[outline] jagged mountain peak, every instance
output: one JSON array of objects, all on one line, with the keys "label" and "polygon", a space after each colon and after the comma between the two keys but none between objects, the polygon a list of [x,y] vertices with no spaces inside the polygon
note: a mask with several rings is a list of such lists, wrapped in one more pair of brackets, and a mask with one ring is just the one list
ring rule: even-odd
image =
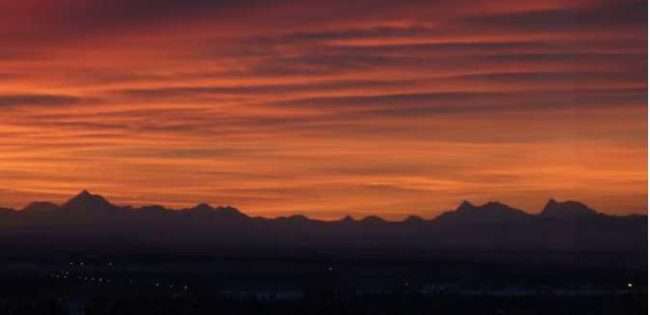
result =
[{"label": "jagged mountain peak", "polygon": [[436,219],[444,222],[465,223],[488,222],[510,221],[519,220],[530,217],[531,216],[522,210],[514,208],[500,202],[492,201],[486,203],[479,206],[474,205],[468,201],[464,201],[454,210],[445,212]]},{"label": "jagged mountain peak", "polygon": [[211,216],[234,217],[248,217],[236,208],[228,206],[222,206],[214,207],[206,203],[200,203],[195,206],[191,208],[183,210],[187,213],[193,215],[206,215]]},{"label": "jagged mountain peak", "polygon": [[113,209],[118,208],[112,204],[103,197],[97,194],[93,194],[86,190],[85,189],[62,205],[62,208],[73,210],[102,210]]},{"label": "jagged mountain peak", "polygon": [[476,208],[476,206],[467,200],[463,200],[459,206],[458,205],[457,210],[463,210],[472,209]]},{"label": "jagged mountain peak", "polygon": [[207,203],[200,203],[188,210],[195,212],[211,212],[215,209],[212,206]]},{"label": "jagged mountain peak", "polygon": [[506,204],[496,201],[489,201],[481,205],[475,205],[465,200],[457,207],[456,212],[480,212],[495,211],[518,212],[523,212],[523,211],[512,207]]},{"label": "jagged mountain peak", "polygon": [[552,198],[546,203],[540,215],[544,217],[555,218],[569,218],[586,217],[598,215],[597,211],[580,202],[568,200],[568,201],[559,202]]},{"label": "jagged mountain peak", "polygon": [[215,212],[222,215],[234,217],[248,217],[248,216],[237,209],[237,208],[229,206],[220,206],[214,209]]}]

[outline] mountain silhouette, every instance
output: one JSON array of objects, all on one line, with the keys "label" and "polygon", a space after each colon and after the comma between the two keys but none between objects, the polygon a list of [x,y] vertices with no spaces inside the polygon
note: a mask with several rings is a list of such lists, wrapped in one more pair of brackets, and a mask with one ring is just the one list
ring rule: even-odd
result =
[{"label": "mountain silhouette", "polygon": [[456,210],[446,212],[439,216],[436,220],[440,222],[462,224],[466,223],[489,222],[498,222],[524,220],[531,216],[522,210],[513,208],[507,205],[494,201],[478,206],[476,206],[467,201],[463,201]]},{"label": "mountain silhouette", "polygon": [[103,196],[97,195],[92,194],[86,190],[83,190],[82,192],[70,199],[61,206],[63,209],[72,210],[83,211],[110,212],[119,208],[107,201]]},{"label": "mountain silhouette", "polygon": [[540,215],[547,218],[568,219],[585,218],[597,216],[599,215],[598,212],[590,208],[584,204],[576,201],[572,201],[558,202],[553,199],[550,199],[545,206]]},{"label": "mountain silhouette", "polygon": [[375,215],[356,220],[349,216],[335,221],[316,220],[300,215],[276,218],[250,217],[233,207],[227,206],[214,207],[204,202],[190,208],[176,210],[157,205],[135,207],[114,205],[104,198],[84,190],[60,206],[49,202],[35,202],[20,210],[8,209],[0,212],[0,245],[29,248],[111,248],[115,249],[152,248],[174,251],[183,250],[210,251],[267,249],[273,251],[281,249],[304,248],[315,250],[405,249],[424,250],[529,250],[592,251],[647,251],[647,215],[613,216],[600,213],[579,202],[573,201],[560,202],[550,199],[541,212],[534,214],[494,201],[479,205],[464,201],[457,208],[430,219],[411,216],[401,221],[387,221]]},{"label": "mountain silhouette", "polygon": [[422,218],[418,216],[412,215],[410,215],[403,220],[404,223],[415,224],[420,224],[425,223],[425,220]]},{"label": "mountain silhouette", "polygon": [[200,203],[191,208],[183,209],[179,210],[185,214],[189,215],[198,216],[211,216],[234,217],[247,217],[237,209],[229,206],[223,207],[221,206],[217,207],[213,207],[206,203]]},{"label": "mountain silhouette", "polygon": [[359,222],[363,224],[383,224],[387,222],[388,221],[386,221],[380,217],[375,215],[371,215],[363,218]]},{"label": "mountain silhouette", "polygon": [[57,204],[50,202],[32,202],[22,209],[23,214],[24,213],[52,213],[60,209],[60,208]]}]

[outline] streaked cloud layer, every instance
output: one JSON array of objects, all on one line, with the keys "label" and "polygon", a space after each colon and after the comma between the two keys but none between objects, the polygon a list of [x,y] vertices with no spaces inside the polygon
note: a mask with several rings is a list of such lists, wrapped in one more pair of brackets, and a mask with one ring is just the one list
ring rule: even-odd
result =
[{"label": "streaked cloud layer", "polygon": [[199,201],[235,205],[255,215],[303,213],[322,218],[379,213],[387,217],[402,217],[412,213],[429,216],[466,198],[478,202],[497,199],[523,208],[538,209],[548,197],[579,199],[610,213],[645,212],[647,207],[647,2],[641,1],[385,1],[213,1],[202,0],[122,1],[88,0],[0,1],[0,199],[8,206],[21,206],[35,198],[63,199],[85,187],[123,203],[185,206]]}]

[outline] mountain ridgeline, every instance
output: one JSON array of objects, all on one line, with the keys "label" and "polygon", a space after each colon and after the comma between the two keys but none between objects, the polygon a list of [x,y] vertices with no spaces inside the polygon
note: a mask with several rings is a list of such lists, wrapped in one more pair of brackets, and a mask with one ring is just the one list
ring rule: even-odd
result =
[{"label": "mountain ridgeline", "polygon": [[149,248],[175,251],[256,250],[304,249],[311,250],[362,250],[473,251],[550,251],[647,252],[647,215],[612,216],[600,213],[579,202],[572,201],[560,202],[551,199],[540,213],[532,214],[497,202],[475,205],[465,201],[457,208],[429,220],[412,215],[402,221],[389,221],[373,216],[358,220],[348,217],[335,221],[322,221],[300,216],[272,218],[250,217],[233,207],[213,207],[207,204],[200,204],[191,208],[175,210],[159,206],[132,207],[114,205],[101,196],[84,191],[61,205],[48,202],[33,202],[21,210],[0,209],[0,244],[8,248],[35,249],[144,249]]}]

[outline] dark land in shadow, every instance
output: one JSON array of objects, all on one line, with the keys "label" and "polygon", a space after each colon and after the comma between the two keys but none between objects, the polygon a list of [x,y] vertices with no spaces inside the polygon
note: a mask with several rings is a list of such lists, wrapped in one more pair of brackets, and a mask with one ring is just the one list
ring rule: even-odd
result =
[{"label": "dark land in shadow", "polygon": [[550,200],[541,212],[532,214],[495,201],[478,206],[465,201],[457,208],[432,219],[412,216],[402,221],[388,221],[373,216],[358,220],[348,217],[335,221],[320,221],[301,216],[270,218],[250,217],[233,207],[213,207],[203,203],[191,208],[174,210],[159,206],[135,208],[114,205],[101,196],[84,191],[62,205],[46,202],[35,202],[20,210],[0,209],[0,314],[447,314],[647,314],[647,215],[613,216],[602,214],[579,202]]}]

